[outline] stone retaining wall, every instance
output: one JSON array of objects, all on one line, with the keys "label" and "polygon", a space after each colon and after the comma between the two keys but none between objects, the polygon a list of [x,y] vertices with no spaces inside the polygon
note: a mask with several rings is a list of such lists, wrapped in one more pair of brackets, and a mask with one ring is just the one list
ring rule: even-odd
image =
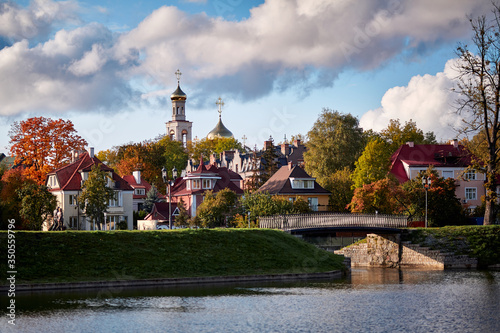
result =
[{"label": "stone retaining wall", "polygon": [[477,259],[469,257],[465,255],[458,255],[443,252],[407,242],[400,242],[400,234],[387,235],[367,234],[367,242],[345,248],[334,252],[351,259],[351,267],[414,267],[439,269],[462,268],[477,268]]}]

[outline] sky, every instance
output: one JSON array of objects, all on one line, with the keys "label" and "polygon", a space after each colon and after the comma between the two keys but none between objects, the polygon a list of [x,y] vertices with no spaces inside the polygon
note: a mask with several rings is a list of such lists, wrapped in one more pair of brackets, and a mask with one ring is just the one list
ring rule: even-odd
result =
[{"label": "sky", "polygon": [[457,95],[452,91],[457,73],[454,66],[458,42],[470,43],[471,30],[468,18],[491,14],[491,0],[226,0],[130,1],[93,0],[81,1],[28,0],[12,1],[0,0],[0,152],[8,152],[9,144],[8,132],[14,122],[37,116],[71,120],[79,134],[97,151],[132,142],[141,142],[166,134],[166,124],[171,118],[170,94],[177,88],[176,69],[181,70],[180,86],[187,95],[186,119],[193,122],[193,138],[203,139],[218,122],[217,98],[223,99],[222,121],[238,140],[250,147],[261,147],[270,136],[277,143],[298,134],[306,135],[325,107],[356,116],[362,128],[379,131],[387,127],[390,119],[399,119],[401,123],[412,120],[425,132],[433,131],[440,142],[455,138],[462,119],[454,112]]}]

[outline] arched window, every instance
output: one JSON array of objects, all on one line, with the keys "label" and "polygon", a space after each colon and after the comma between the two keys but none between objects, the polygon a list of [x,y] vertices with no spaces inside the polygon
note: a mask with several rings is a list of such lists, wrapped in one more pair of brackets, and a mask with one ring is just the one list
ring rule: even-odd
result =
[{"label": "arched window", "polygon": [[188,134],[186,130],[183,130],[182,133],[182,142],[184,147],[187,147],[187,136]]},{"label": "arched window", "polygon": [[171,140],[173,140],[171,141],[175,140],[175,134],[174,130],[171,130],[169,135]]}]

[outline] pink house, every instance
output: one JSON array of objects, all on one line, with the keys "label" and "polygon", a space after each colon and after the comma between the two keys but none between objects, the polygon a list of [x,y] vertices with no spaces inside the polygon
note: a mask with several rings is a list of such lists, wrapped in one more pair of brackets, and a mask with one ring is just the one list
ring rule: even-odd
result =
[{"label": "pink house", "polygon": [[465,170],[471,163],[471,154],[461,145],[459,145],[457,140],[453,140],[450,144],[444,145],[417,145],[412,142],[409,142],[402,146],[392,155],[391,160],[390,173],[395,176],[398,181],[402,183],[415,178],[421,171],[425,171],[431,164],[434,168],[440,177],[455,179],[457,197],[470,208],[474,208],[481,205],[481,198],[485,193],[484,183],[485,179],[485,175],[476,171],[472,170],[465,172]]}]

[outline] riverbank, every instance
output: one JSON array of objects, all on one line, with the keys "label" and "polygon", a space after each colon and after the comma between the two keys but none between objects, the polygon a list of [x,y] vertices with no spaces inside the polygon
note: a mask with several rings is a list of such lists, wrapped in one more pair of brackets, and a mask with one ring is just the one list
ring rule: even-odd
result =
[{"label": "riverbank", "polygon": [[402,239],[421,246],[429,247],[430,249],[453,253],[457,255],[465,255],[478,260],[478,268],[500,267],[500,225],[492,225],[490,226],[449,226],[438,228],[422,228],[410,229],[402,235]]},{"label": "riverbank", "polygon": [[[94,232],[74,231],[52,232],[26,232],[20,231],[15,233],[15,254],[16,284],[62,283],[104,281],[130,281],[135,280],[235,276],[317,273],[336,271],[344,269],[342,257],[331,254],[281,231],[254,229],[205,229],[195,230],[188,229],[167,231],[100,231]],[[0,232],[0,257],[7,258],[7,232]],[[13,270],[7,268],[7,259],[0,262],[0,270],[4,272]]]}]

